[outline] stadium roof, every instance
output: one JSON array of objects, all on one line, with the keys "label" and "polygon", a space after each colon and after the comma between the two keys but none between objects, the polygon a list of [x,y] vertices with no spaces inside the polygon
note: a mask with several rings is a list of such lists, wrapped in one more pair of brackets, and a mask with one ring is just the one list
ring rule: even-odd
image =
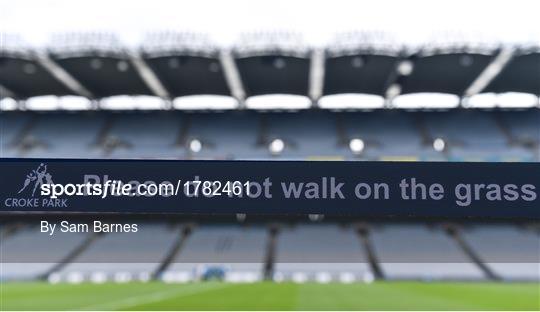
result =
[{"label": "stadium roof", "polygon": [[523,49],[517,51],[514,56],[496,77],[491,82],[484,91],[487,92],[501,93],[506,92],[520,92],[540,95],[540,47],[537,48]]},{"label": "stadium roof", "polygon": [[387,89],[394,78],[397,65],[400,58],[403,52],[403,48],[395,42],[394,38],[389,38],[387,34],[375,32],[350,32],[338,35],[335,39],[325,50],[324,81],[323,86],[322,95],[345,94],[349,93],[368,94],[384,96]]},{"label": "stadium roof", "polygon": [[38,58],[37,54],[33,52],[19,49],[15,50],[6,49],[5,47],[0,47],[0,84],[10,93],[13,98],[24,99],[31,97],[45,95],[67,95],[74,93],[51,74],[49,70],[45,68]]},{"label": "stadium roof", "polygon": [[462,96],[471,85],[492,61],[496,53],[496,49],[485,49],[473,48],[466,46],[451,46],[444,48],[436,48],[424,49],[410,56],[407,61],[402,63],[398,69],[399,77],[397,81],[400,85],[402,94],[430,92],[431,93],[444,93]]},{"label": "stadium roof", "polygon": [[150,95],[154,94],[142,78],[135,67],[132,56],[118,43],[113,35],[94,33],[84,34],[70,34],[57,38],[50,48],[50,54],[52,59],[82,85],[96,98],[100,98],[117,95]]},{"label": "stadium roof", "polygon": [[[256,34],[230,50],[189,35],[152,35],[141,48],[125,48],[111,35],[93,33],[65,35],[57,38],[46,53],[22,47],[3,45],[0,52],[0,88],[3,97],[22,99],[46,95],[78,95],[93,100],[116,96],[133,95],[157,96],[175,107],[185,107],[171,100],[181,97],[206,95],[221,96],[227,108],[237,108],[235,99],[248,107],[274,109],[268,102],[294,102],[304,108],[310,107],[313,100],[320,100],[321,96],[357,94],[377,97],[376,104],[364,106],[366,98],[350,100],[359,103],[355,108],[381,107],[393,100],[395,96],[422,93],[441,93],[455,96],[455,102],[483,93],[520,93],[540,94],[540,48],[518,48],[506,45],[468,45],[450,44],[425,48],[415,51],[410,47],[367,42],[354,42],[348,38],[342,38],[342,42],[333,43],[324,49],[310,49],[294,36]],[[288,95],[287,99],[275,97],[262,102],[259,96]],[[193,101],[188,107],[212,107],[204,103]],[[538,96],[528,102],[538,105]],[[496,64],[501,70],[491,71]],[[281,108],[300,108],[286,105]],[[215,103],[216,98],[205,98]],[[485,98],[483,103],[489,102],[491,98]]]},{"label": "stadium roof", "polygon": [[302,95],[307,96],[309,92],[309,81],[311,58],[311,51],[302,43],[300,38],[292,34],[279,33],[275,34],[252,34],[243,38],[243,42],[234,49],[233,53],[238,70],[244,89],[246,95],[250,96],[270,94],[283,94]]},{"label": "stadium roof", "polygon": [[231,92],[227,83],[225,74],[220,57],[220,50],[206,39],[192,34],[182,34],[165,33],[151,36],[146,44],[142,48],[142,55],[145,61],[154,72],[159,80],[167,90],[171,97],[176,97],[194,95],[230,95]]}]

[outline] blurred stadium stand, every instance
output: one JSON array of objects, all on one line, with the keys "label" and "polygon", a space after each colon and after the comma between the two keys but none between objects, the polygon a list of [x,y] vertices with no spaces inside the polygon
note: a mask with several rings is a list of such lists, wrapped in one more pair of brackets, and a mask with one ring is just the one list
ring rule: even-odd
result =
[{"label": "blurred stadium stand", "polygon": [[[2,235],[2,241],[0,244],[2,251],[2,275],[0,279],[29,279],[36,278],[47,272],[56,265],[62,261],[63,257],[66,257],[74,248],[85,240],[85,235],[81,233],[59,233],[53,237],[48,235],[39,235],[39,226],[24,226],[20,229],[16,230],[11,237]],[[35,259],[37,253],[39,256],[39,263],[35,262],[21,265],[21,261],[25,259]]]},{"label": "blurred stadium stand", "polygon": [[[126,49],[110,34],[69,35],[58,37],[48,52],[4,45],[0,49],[0,157],[76,158],[259,159],[451,161],[540,161],[540,50],[536,47],[482,47],[462,45],[428,46],[415,50],[360,41],[351,45],[332,45],[318,52],[291,35],[251,36],[229,52],[198,36],[163,34],[152,36],[139,50]],[[22,216],[10,216],[0,223],[1,280],[45,278],[52,282],[97,282],[160,279],[167,282],[181,282],[216,277],[235,282],[262,280],[369,282],[375,279],[454,280],[513,280],[536,281],[540,279],[540,232],[537,224],[473,224],[458,222],[454,224],[429,223],[397,224],[379,220],[332,220],[284,218],[250,222],[252,216],[244,216],[237,222],[217,222],[202,219],[141,221],[139,233],[98,235],[58,234],[52,238],[37,232]],[[438,93],[454,95],[459,103],[452,109],[424,109],[423,105],[404,110],[392,106],[399,94]],[[465,105],[472,96],[488,92],[499,94],[509,92],[528,93],[535,103],[518,109],[495,105],[485,110]],[[314,109],[278,111],[263,107],[259,110],[242,109],[250,98],[280,94],[295,95],[314,105]],[[175,100],[198,95],[222,96],[238,103],[237,109],[193,111],[177,109]],[[380,97],[381,106],[374,111],[360,100],[355,110],[317,108],[323,97],[344,94],[359,94]],[[127,97],[127,107],[110,105],[116,96],[151,96],[158,104],[150,108],[139,106],[134,98]],[[89,104],[81,108],[64,106],[62,99],[67,95],[80,97]],[[39,97],[53,95],[52,106],[39,106],[46,101]]]},{"label": "blurred stadium stand", "polygon": [[[50,273],[67,280],[75,278],[82,278],[89,280],[102,278],[108,280],[149,280],[163,259],[165,254],[172,246],[176,237],[181,232],[177,226],[172,228],[159,224],[146,224],[135,233],[117,233],[113,235],[104,235],[91,242],[77,257],[77,262],[67,264]],[[127,261],[127,259],[137,259],[134,261]]]},{"label": "blurred stadium stand", "polygon": [[405,226],[383,226],[373,231],[371,235],[381,266],[386,278],[391,279],[421,279],[425,280],[436,279],[447,279],[466,280],[483,278],[482,273],[466,256],[445,232],[437,228],[433,229],[417,226]]},{"label": "blurred stadium stand", "polygon": [[333,225],[320,225],[301,225],[291,228],[285,228],[278,234],[274,267],[274,278],[278,280],[293,280],[299,282],[309,280],[319,280],[323,282],[335,281],[360,280],[367,278],[373,278],[368,263],[368,258],[362,248],[361,243],[353,228],[340,227]]},{"label": "blurred stadium stand", "polygon": [[447,280],[470,281],[479,280],[536,281],[540,279],[539,263],[539,232],[536,226],[527,227],[505,224],[484,224],[452,225],[462,233],[465,243],[448,232],[445,224],[371,222],[362,224],[343,222],[308,223],[298,220],[293,222],[289,220],[266,225],[257,222],[250,224],[215,224],[204,222],[197,226],[180,222],[175,226],[167,226],[162,223],[140,223],[138,233],[120,233],[99,235],[64,233],[52,236],[40,234],[37,229],[23,228],[10,235],[2,236],[3,261],[2,280],[45,278],[52,282],[113,282],[146,281],[156,277],[168,283],[204,280],[209,269],[221,270],[227,282],[250,282],[270,278],[276,281],[315,282],[370,282],[376,279],[399,280]]},{"label": "blurred stadium stand", "polygon": [[[2,149],[4,157],[99,158],[236,159],[254,159],[271,158],[276,159],[369,160],[494,161],[538,161],[540,136],[534,134],[539,132],[540,111],[533,109],[526,111],[483,111],[470,109],[438,112],[412,112],[392,110],[387,111],[339,113],[324,111],[283,112],[265,112],[242,111],[225,113],[217,112],[204,112],[184,114],[177,112],[87,112],[81,113],[51,112],[6,112],[0,116],[3,132]],[[349,143],[355,139],[363,141],[362,150],[357,150]],[[444,140],[444,149],[438,149],[433,146],[436,139]],[[282,146],[275,147],[278,140],[282,142]]]},{"label": "blurred stadium stand", "polygon": [[540,242],[539,233],[523,228],[507,227],[499,225],[492,225],[490,226],[474,227],[465,232],[467,241],[477,251],[479,256],[503,279],[508,280],[527,280],[535,277],[526,272],[539,271],[538,259],[539,259]]},{"label": "blurred stadium stand", "polygon": [[267,242],[267,233],[263,227],[227,226],[218,226],[203,226],[196,228],[172,260],[170,265],[161,274],[163,279],[172,281],[185,278],[189,280],[195,280],[201,278],[202,270],[215,266],[222,267],[226,272],[225,279],[229,281],[254,281],[261,280],[263,276],[263,264],[265,260],[265,249]]}]

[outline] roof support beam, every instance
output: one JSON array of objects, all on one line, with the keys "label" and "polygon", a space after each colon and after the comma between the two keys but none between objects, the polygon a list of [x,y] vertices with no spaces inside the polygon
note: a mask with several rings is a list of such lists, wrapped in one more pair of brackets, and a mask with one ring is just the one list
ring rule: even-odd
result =
[{"label": "roof support beam", "polygon": [[500,52],[493,60],[484,70],[473,82],[466,90],[464,94],[465,97],[470,97],[479,93],[483,91],[499,74],[509,62],[512,58],[514,53],[514,49],[510,47],[505,47]]},{"label": "roof support beam", "polygon": [[311,59],[310,67],[309,86],[309,96],[312,100],[315,106],[320,97],[322,96],[323,91],[325,70],[324,66],[325,62],[325,57],[324,50],[320,49],[317,49],[312,52]]},{"label": "roof support beam", "polygon": [[15,92],[9,89],[2,85],[0,85],[0,99],[5,98],[17,98],[17,96]]},{"label": "roof support beam", "polygon": [[401,94],[401,85],[399,84],[401,75],[399,71],[399,67],[402,66],[402,62],[410,62],[409,60],[400,58],[395,61],[393,70],[389,74],[387,78],[385,83],[384,92],[382,95],[384,98],[384,106],[387,108],[393,107],[392,106],[393,99]]},{"label": "roof support beam", "polygon": [[38,54],[37,57],[37,62],[45,68],[51,75],[57,79],[69,89],[75,93],[81,96],[88,98],[94,98],[94,95],[81,83],[72,76],[60,66],[46,54]]},{"label": "roof support beam", "polygon": [[230,89],[231,95],[239,101],[239,108],[244,108],[245,104],[244,102],[246,95],[245,91],[240,75],[239,71],[236,64],[230,51],[221,51],[219,57],[222,67],[224,71],[225,79]]},{"label": "roof support beam", "polygon": [[170,100],[170,94],[161,81],[158,77],[141,56],[137,53],[130,53],[130,60],[133,65],[140,76],[148,87],[156,96],[161,98],[165,100]]}]

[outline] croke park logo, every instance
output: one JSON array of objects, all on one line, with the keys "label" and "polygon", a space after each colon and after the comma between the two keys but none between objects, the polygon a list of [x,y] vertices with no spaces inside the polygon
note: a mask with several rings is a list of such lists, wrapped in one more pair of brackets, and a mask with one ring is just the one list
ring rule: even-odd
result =
[{"label": "croke park logo", "polygon": [[41,195],[41,186],[45,184],[53,184],[53,177],[46,164],[41,163],[35,169],[31,169],[22,182],[16,193],[18,197],[12,197],[4,199],[4,206],[11,208],[22,208],[20,209],[29,208],[67,208],[67,198],[62,199],[58,198],[53,199]]},{"label": "croke park logo", "polygon": [[22,194],[25,190],[30,189],[29,186],[32,186],[33,182],[32,193],[32,197],[34,197],[37,189],[38,191],[45,181],[47,185],[48,184],[53,184],[52,176],[47,170],[47,165],[41,163],[38,167],[30,172],[26,177],[24,184],[17,194]]}]

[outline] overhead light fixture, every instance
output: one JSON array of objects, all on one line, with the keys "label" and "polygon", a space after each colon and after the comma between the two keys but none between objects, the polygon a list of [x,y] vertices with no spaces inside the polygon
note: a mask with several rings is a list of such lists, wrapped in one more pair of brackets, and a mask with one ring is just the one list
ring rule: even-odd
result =
[{"label": "overhead light fixture", "polygon": [[400,62],[397,68],[398,73],[403,76],[408,76],[413,72],[414,66],[413,62],[408,60],[403,60],[405,61]]},{"label": "overhead light fixture", "polygon": [[173,69],[174,69],[178,68],[180,64],[178,59],[176,58],[170,58],[168,61],[168,66]]},{"label": "overhead light fixture", "polygon": [[351,66],[354,68],[359,68],[363,67],[364,63],[364,61],[362,57],[358,56],[354,57],[353,57],[351,61]]},{"label": "overhead light fixture", "polygon": [[358,155],[362,153],[365,147],[365,144],[363,140],[359,138],[355,138],[350,140],[349,145],[350,150],[355,154]]},{"label": "overhead light fixture", "polygon": [[24,65],[23,70],[25,74],[32,74],[36,73],[36,66],[34,64],[28,63]]},{"label": "overhead light fixture", "polygon": [[200,140],[196,139],[192,139],[189,144],[189,148],[191,152],[195,153],[199,153],[202,149],[202,144]]},{"label": "overhead light fixture", "polygon": [[433,142],[433,146],[434,150],[438,152],[442,152],[444,151],[446,147],[446,143],[445,143],[444,139],[440,138],[436,138]]},{"label": "overhead light fixture", "polygon": [[285,147],[285,144],[283,140],[279,139],[273,139],[269,145],[269,152],[270,150],[271,154],[276,155],[281,154]]},{"label": "overhead light fixture", "polygon": [[92,59],[90,62],[90,67],[95,70],[100,69],[102,66],[103,65],[101,60],[99,59]]},{"label": "overhead light fixture", "polygon": [[472,56],[468,55],[464,55],[460,57],[459,60],[460,65],[464,67],[468,67],[472,65],[474,62],[474,60]]},{"label": "overhead light fixture", "polygon": [[209,64],[209,68],[208,68],[210,72],[215,73],[219,72],[220,70],[220,66],[217,62],[213,62]]},{"label": "overhead light fixture", "polygon": [[285,68],[286,64],[285,60],[282,58],[276,58],[273,62],[273,66],[278,69],[282,69]]},{"label": "overhead light fixture", "polygon": [[126,72],[129,68],[129,64],[125,61],[119,61],[117,64],[117,70],[121,72]]}]

